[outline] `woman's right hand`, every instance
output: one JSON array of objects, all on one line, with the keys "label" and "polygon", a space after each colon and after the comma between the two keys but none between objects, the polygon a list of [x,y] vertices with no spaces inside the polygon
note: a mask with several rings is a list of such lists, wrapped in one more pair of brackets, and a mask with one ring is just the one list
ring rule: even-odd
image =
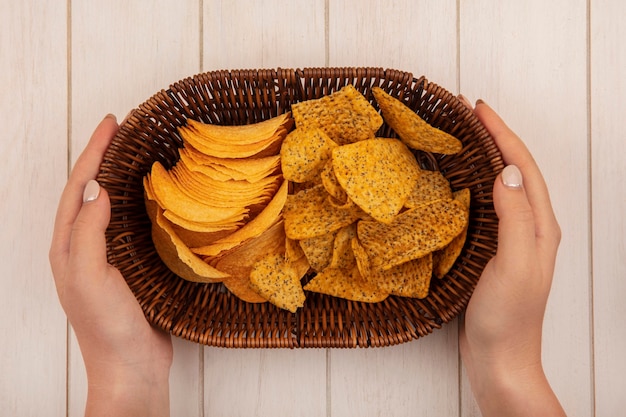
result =
[{"label": "woman's right hand", "polygon": [[497,253],[486,266],[467,307],[460,335],[460,351],[474,394],[484,416],[535,416],[540,415],[561,416],[565,414],[544,375],[541,358],[542,325],[553,276],[557,251],[560,242],[561,232],[552,208],[546,183],[534,159],[524,144],[489,106],[479,100],[473,112],[488,130],[500,150],[506,166],[494,183],[493,194],[494,204],[499,220]]}]

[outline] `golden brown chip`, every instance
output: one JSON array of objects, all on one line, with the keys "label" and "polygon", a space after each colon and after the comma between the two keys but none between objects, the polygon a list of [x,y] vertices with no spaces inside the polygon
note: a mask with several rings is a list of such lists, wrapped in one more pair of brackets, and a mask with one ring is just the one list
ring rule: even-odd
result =
[{"label": "golden brown chip", "polygon": [[255,144],[273,135],[280,127],[288,122],[290,117],[290,113],[285,113],[278,116],[256,123],[244,125],[227,126],[211,124],[207,124],[190,119],[187,120],[188,126],[194,130],[206,140],[230,146],[247,145]]},{"label": "golden brown chip", "polygon": [[443,154],[457,154],[462,148],[462,144],[457,138],[430,125],[401,101],[393,97],[377,86],[372,89],[374,96],[381,109],[385,122],[389,125],[408,146],[414,149]]},{"label": "golden brown chip", "polygon": [[321,128],[332,140],[341,145],[371,138],[382,125],[383,121],[380,115],[363,95],[355,89],[351,84],[336,92],[318,99],[309,100],[292,105],[292,110],[297,128],[304,127],[310,128],[315,127]]},{"label": "golden brown chip", "polygon": [[367,302],[371,303],[383,301],[390,294],[369,283],[362,277],[357,268],[351,270],[347,270],[335,268],[327,268],[319,273],[304,286],[305,290],[329,295],[354,301]]},{"label": "golden brown chip", "polygon": [[468,224],[468,214],[462,203],[456,200],[439,200],[402,212],[390,224],[368,221],[359,221],[357,228],[357,234],[359,241],[366,251],[371,266],[375,269],[389,269],[404,262],[422,257],[433,251],[438,250],[446,246]]},{"label": "golden brown chip", "polygon": [[244,219],[248,209],[240,207],[225,208],[208,205],[188,196],[172,180],[169,173],[159,162],[155,162],[152,167],[150,178],[151,186],[155,199],[159,204],[164,209],[172,212],[183,219],[203,223],[209,223],[224,224],[225,228],[229,228],[236,224]]},{"label": "golden brown chip", "polygon": [[389,223],[400,212],[408,196],[413,189],[420,174],[420,169],[414,156],[411,152],[401,141],[394,139],[376,138],[338,147],[333,149],[332,158],[333,170],[338,181],[346,192],[349,198],[357,204],[362,210],[380,222]]},{"label": "golden brown chip", "polygon": [[297,194],[288,196],[283,215],[285,222],[285,228],[287,237],[298,240],[316,237],[333,232],[344,226],[351,224],[361,216],[362,211],[356,206],[352,206],[345,208],[337,208],[330,204],[328,199],[329,195],[321,184],[308,189],[299,191]]},{"label": "golden brown chip", "polygon": [[327,161],[330,160],[332,149],[337,146],[320,128],[298,128],[289,133],[283,142],[280,153],[282,173],[285,179],[299,183],[310,181],[317,177]]},{"label": "golden brown chip", "polygon": [[217,256],[223,251],[234,247],[246,240],[259,235],[269,228],[271,225],[275,224],[280,217],[281,212],[287,201],[288,185],[288,181],[283,181],[281,187],[270,202],[263,211],[237,231],[206,246],[192,248],[193,252],[200,255],[211,256]]},{"label": "golden brown chip", "polygon": [[213,156],[223,158],[245,158],[255,156],[267,156],[266,153],[275,154],[286,135],[286,131],[280,131],[271,136],[257,142],[249,144],[229,144],[208,140],[192,127],[188,126],[179,127],[179,132],[184,142],[201,152]]},{"label": "golden brown chip", "polygon": [[300,246],[306,257],[312,269],[319,272],[329,266],[332,259],[333,251],[333,242],[338,232],[334,231],[320,236],[299,240]]},{"label": "golden brown chip", "polygon": [[300,280],[303,277],[299,275],[301,271],[285,261],[284,254],[271,254],[264,257],[254,264],[250,276],[251,287],[262,296],[278,307],[295,313],[298,309],[304,305],[305,295]]},{"label": "golden brown chip", "polygon": [[[446,246],[444,248],[433,253],[433,271],[435,276],[442,279],[450,270],[461,253],[467,237],[468,225],[466,225],[458,235]],[[466,188],[453,193],[454,198],[462,203],[466,210],[467,214],[469,218],[470,201],[471,197],[470,190]]]},{"label": "golden brown chip", "polygon": [[253,183],[276,173],[280,166],[280,155],[275,155],[259,158],[220,158],[204,154],[189,145],[179,150],[180,157],[184,164],[190,167],[198,165],[205,166],[213,168],[213,172],[229,179],[240,180],[246,180]]},{"label": "golden brown chip", "polygon": [[433,269],[433,258],[431,252],[423,257],[409,261],[393,267],[387,270],[380,270],[366,278],[373,285],[377,285],[380,289],[393,295],[416,298],[424,298],[428,295]]},{"label": "golden brown chip", "polygon": [[351,241],[351,248],[354,255],[357,267],[361,275],[366,278],[372,274],[372,269],[370,264],[369,257],[364,247],[363,247],[358,239],[358,226],[357,228],[357,235]]},{"label": "golden brown chip", "polygon": [[356,223],[353,223],[338,230],[335,236],[332,247],[332,255],[329,266],[333,268],[348,270],[352,270],[356,266],[356,261],[354,253],[352,249],[352,239],[356,237]]},{"label": "golden brown chip", "polygon": [[292,239],[286,238],[285,241],[285,258],[286,262],[294,262],[306,256],[300,245],[300,241]]},{"label": "golden brown chip", "polygon": [[449,181],[446,179],[440,171],[436,171],[422,170],[414,188],[409,195],[404,205],[408,208],[415,208],[422,204],[436,200],[443,199],[452,199],[452,192]]},{"label": "golden brown chip", "polygon": [[285,247],[285,239],[283,223],[280,221],[256,237],[247,240],[241,244],[227,251],[216,259],[215,264],[216,268],[229,274],[229,278],[224,279],[223,283],[231,292],[244,301],[257,303],[267,301],[264,297],[260,296],[250,285],[250,275],[254,264],[268,254],[280,254],[284,253]]},{"label": "golden brown chip", "polygon": [[230,276],[228,274],[213,267],[207,264],[197,256],[193,254],[180,238],[176,234],[172,228],[170,223],[162,215],[162,210],[155,201],[146,198],[145,202],[147,212],[152,222],[152,239],[156,250],[165,265],[173,272],[177,275],[186,280],[196,282],[212,283],[219,282]]},{"label": "golden brown chip", "polygon": [[321,182],[326,190],[332,198],[339,202],[346,202],[348,198],[346,193],[339,183],[335,175],[333,168],[332,159],[329,159],[325,164],[323,168],[320,173]]}]

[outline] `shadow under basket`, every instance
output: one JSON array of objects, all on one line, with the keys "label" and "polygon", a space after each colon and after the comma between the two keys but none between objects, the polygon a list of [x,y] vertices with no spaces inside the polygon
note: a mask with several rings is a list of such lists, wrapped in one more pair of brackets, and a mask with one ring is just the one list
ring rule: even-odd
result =
[{"label": "shadow under basket", "polygon": [[[492,190],[494,179],[504,166],[500,153],[483,125],[454,95],[435,84],[404,71],[376,68],[311,68],[220,71],[204,73],[184,79],[157,93],[138,107],[120,128],[106,154],[97,179],[110,195],[112,215],[106,234],[108,261],[121,271],[150,323],[178,337],[209,346],[283,348],[326,347],[348,348],[391,346],[425,336],[453,319],[464,310],[484,267],[496,250],[498,221],[493,207]],[[293,103],[325,96],[351,83],[378,109],[370,90],[376,85],[401,100],[430,124],[455,136],[463,143],[462,152],[452,156],[417,154],[419,163],[441,171],[449,180],[453,190],[469,187],[472,195],[467,239],[462,254],[444,279],[432,278],[429,295],[424,300],[391,296],[379,303],[363,303],[307,292],[305,305],[294,314],[267,303],[253,304],[244,302],[229,293],[222,284],[193,283],[179,278],[165,266],[156,252],[151,237],[151,225],[145,209],[142,179],[156,160],[169,169],[178,161],[178,149],[183,145],[177,130],[189,118],[222,125],[238,125],[258,122],[288,111]],[[395,137],[394,132],[384,124],[377,136]]]}]

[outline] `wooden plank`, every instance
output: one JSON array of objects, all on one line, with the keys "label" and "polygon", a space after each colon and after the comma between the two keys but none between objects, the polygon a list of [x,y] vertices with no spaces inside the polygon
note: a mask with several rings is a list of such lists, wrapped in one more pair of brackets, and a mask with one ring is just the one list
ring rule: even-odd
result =
[{"label": "wooden plank", "polygon": [[287,416],[316,417],[326,415],[326,349],[301,349],[297,350],[275,349],[243,349],[205,348],[205,385],[204,416]]},{"label": "wooden plank", "polygon": [[238,1],[219,1],[205,2],[203,25],[204,55],[203,53],[204,71],[261,68],[300,68],[310,66],[325,66],[325,47],[324,0],[295,0],[291,1],[269,0],[262,1],[246,0]]},{"label": "wooden plank", "polygon": [[[525,141],[541,167],[551,192],[553,205],[563,231],[563,235],[544,327],[544,364],[549,378],[569,415],[590,415],[592,411],[592,386],[590,378],[591,356],[590,326],[589,197],[588,141],[587,137],[586,4],[585,0],[544,2],[540,0],[524,2],[483,1],[461,2],[460,17],[460,86],[461,92],[473,99],[482,98],[492,105]],[[463,416],[475,415],[469,388],[463,379]]]},{"label": "wooden plank", "polygon": [[433,2],[425,0],[364,1],[329,1],[329,66],[370,67],[390,68],[412,72],[417,77],[424,75],[431,81],[437,83],[451,91],[457,91],[457,18],[456,1],[450,0]]},{"label": "wooden plank", "polygon": [[[324,0],[266,1],[243,0],[237,1],[204,2],[203,35],[203,70],[267,68],[296,68],[324,65]],[[213,348],[205,348],[204,361],[204,415],[255,416],[290,415],[307,416],[320,416],[326,413],[326,350],[236,350]]]},{"label": "wooden plank", "polygon": [[458,388],[458,345],[455,325],[449,324],[450,331],[438,330],[422,339],[392,347],[351,350],[332,350],[330,357],[330,379],[329,386],[331,410],[330,415],[345,416],[349,415],[368,416],[380,416],[391,415],[400,417],[407,416],[455,416],[459,414]]},{"label": "wooden plank", "polygon": [[[120,123],[127,113],[161,89],[200,70],[200,1],[179,2],[142,0],[129,3],[121,0],[102,3],[73,2],[71,10],[71,93],[71,156],[74,160],[81,152],[96,125],[106,113],[115,113]],[[170,378],[172,415],[200,416],[200,383],[201,347],[176,340],[174,344],[174,361]],[[69,348],[70,364],[70,416],[83,415],[86,397],[84,365],[76,344],[72,343]]]},{"label": "wooden plank", "polygon": [[593,0],[591,4],[591,66],[591,140],[593,253],[593,301],[595,396],[595,410],[597,416],[621,415],[624,408],[624,376],[626,372],[626,329],[621,322],[626,315],[626,303],[622,300],[626,290],[626,264],[624,260],[626,253],[625,239],[626,231],[626,165],[622,157],[626,152],[622,122],[626,101],[626,83],[623,78],[626,67],[626,48],[623,41],[626,37],[623,19],[626,14],[626,4],[622,2],[603,2]]},{"label": "wooden plank", "polygon": [[[455,321],[421,340],[393,347],[380,349],[334,350],[330,351],[330,414],[371,416],[386,415],[458,415],[458,377],[457,322]],[[453,92],[457,92],[456,1],[429,2],[425,1],[374,1],[366,2],[354,1],[332,1],[329,5],[329,66],[371,66],[410,71],[416,76],[423,75]]]},{"label": "wooden plank", "polygon": [[3,68],[0,72],[0,81],[4,88],[0,98],[0,119],[3,131],[0,141],[0,215],[3,223],[0,244],[0,309],[3,339],[0,358],[0,400],[3,415],[37,416],[65,414],[66,358],[65,354],[67,331],[65,316],[59,304],[47,257],[57,203],[67,175],[67,58],[65,42],[67,27],[65,8],[56,1],[27,1],[3,2],[0,17],[0,58]]}]

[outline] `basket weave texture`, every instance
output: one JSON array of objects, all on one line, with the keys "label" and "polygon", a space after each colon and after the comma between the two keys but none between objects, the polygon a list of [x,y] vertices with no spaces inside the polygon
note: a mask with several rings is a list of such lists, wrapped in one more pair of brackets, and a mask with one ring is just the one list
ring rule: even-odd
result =
[{"label": "basket weave texture", "polygon": [[[464,309],[486,263],[494,255],[497,243],[497,221],[492,202],[492,183],[503,167],[501,156],[491,137],[479,121],[454,95],[423,77],[416,78],[409,72],[378,68],[312,68],[221,71],[208,72],[184,79],[157,93],[138,107],[120,128],[102,163],[98,180],[110,195],[112,215],[106,234],[108,261],[120,270],[139,302],[149,322],[173,335],[209,346],[232,347],[298,348],[305,347],[378,347],[399,344],[425,336],[453,319]],[[377,107],[370,90],[376,85],[399,98],[429,123],[459,138],[465,147],[458,155],[447,156],[418,154],[418,159],[422,165],[441,170],[451,183],[453,190],[470,187],[472,195],[468,237],[460,258],[443,280],[433,278],[429,296],[422,300],[392,296],[379,303],[356,302],[308,292],[305,305],[294,314],[267,304],[248,304],[231,295],[221,284],[204,284],[185,281],[172,273],[162,262],[156,252],[151,237],[151,223],[145,211],[142,180],[154,161],[159,161],[169,168],[177,162],[182,141],[176,130],[190,118],[216,124],[235,125],[254,123],[289,111],[292,103],[324,96],[340,89],[351,83]],[[393,131],[384,124],[377,136],[395,137]]]}]

